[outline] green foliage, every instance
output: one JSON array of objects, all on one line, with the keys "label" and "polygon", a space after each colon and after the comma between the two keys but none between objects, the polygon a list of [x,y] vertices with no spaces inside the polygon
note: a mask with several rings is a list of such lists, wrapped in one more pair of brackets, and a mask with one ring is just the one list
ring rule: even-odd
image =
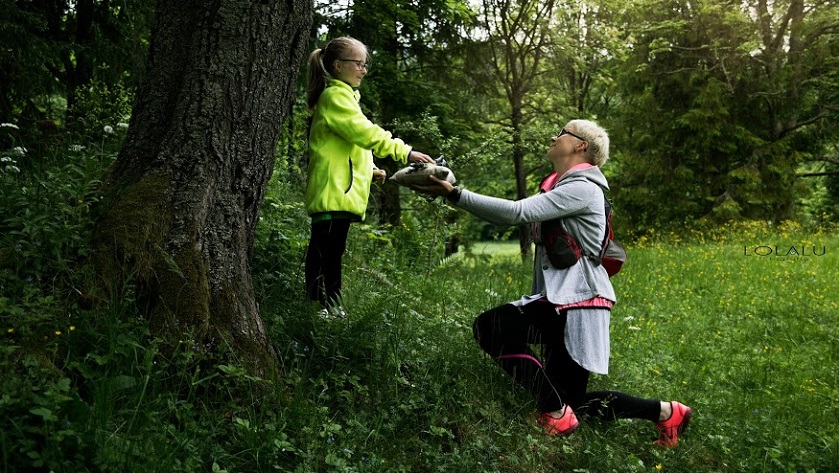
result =
[{"label": "green foliage", "polygon": [[26,151],[25,147],[0,154],[0,160],[4,160],[0,169],[0,208],[4,209],[0,224],[0,283],[4,294],[16,301],[30,287],[61,285],[73,279],[71,266],[74,260],[86,256],[88,240],[92,230],[91,211],[99,199],[96,189],[98,181],[90,176],[102,175],[106,166],[113,161],[115,155],[99,150],[82,150],[80,146],[71,150],[44,155]]},{"label": "green foliage", "polygon": [[[175,348],[151,337],[131,306],[114,303],[111,309],[83,314],[71,308],[73,326],[41,313],[66,309],[64,302],[33,297],[12,309],[7,300],[0,303],[6,313],[15,312],[16,322],[3,326],[0,367],[3,371],[0,411],[9,426],[0,433],[3,466],[15,472],[44,467],[57,471],[334,471],[357,472],[467,471],[665,471],[688,472],[751,471],[827,471],[837,462],[839,383],[835,372],[837,285],[829,270],[837,264],[835,232],[809,233],[792,224],[774,228],[759,223],[677,235],[646,235],[630,247],[631,260],[614,281],[621,298],[612,319],[613,349],[611,375],[592,378],[593,389],[617,389],[643,396],[681,399],[697,413],[679,448],[663,452],[650,444],[655,430],[646,422],[595,423],[584,419],[582,428],[568,439],[549,439],[536,427],[531,399],[478,350],[470,333],[474,315],[529,291],[530,266],[519,261],[516,245],[475,246],[476,252],[447,258],[403,243],[415,237],[358,224],[352,228],[346,260],[345,296],[348,319],[324,320],[300,296],[302,280],[274,284],[276,274],[299,272],[293,265],[259,266],[256,277],[263,289],[262,312],[285,369],[281,380],[263,380],[183,339]],[[743,250],[761,245],[825,249],[824,256],[760,256]],[[278,258],[302,249],[259,240],[256,251]],[[273,215],[305,223],[292,206]],[[278,187],[274,197],[291,196]],[[429,242],[429,227],[418,238]]]},{"label": "green foliage", "polygon": [[821,192],[816,194],[816,199],[818,199],[812,208],[815,215],[820,216],[822,220],[839,221],[839,164],[826,165],[826,170],[833,173],[824,177],[822,187],[816,187],[817,191],[821,190]]},{"label": "green foliage", "polygon": [[75,103],[70,111],[73,121],[68,127],[83,142],[101,142],[105,140],[122,141],[114,140],[114,134],[118,136],[127,130],[135,95],[119,82],[109,85],[98,80],[93,80],[88,84],[77,90]]},{"label": "green foliage", "polygon": [[[13,0],[0,0],[0,8],[4,13],[0,19],[0,44],[5,45],[0,50],[0,111],[0,122],[13,121],[21,115],[30,115],[32,105],[31,101],[36,97],[52,94],[60,89],[59,84],[50,78],[48,71],[50,67],[58,67],[54,58],[55,51],[52,44],[41,35],[47,27],[45,19],[36,13],[20,7],[20,3]],[[0,140],[0,145],[6,144]]]},{"label": "green foliage", "polygon": [[[610,377],[593,377],[592,389],[621,389],[642,396],[680,399],[695,408],[697,414],[679,449],[661,452],[649,443],[655,431],[648,423],[624,421],[606,424],[585,421],[579,432],[567,439],[548,439],[535,424],[533,401],[482,354],[471,338],[473,316],[530,291],[530,264],[520,262],[516,245],[474,244],[471,249],[444,259],[444,239],[476,223],[462,212],[453,223],[450,207],[408,193],[401,227],[353,224],[345,260],[345,319],[323,320],[302,296],[302,265],[310,224],[303,208],[300,170],[281,154],[265,199],[255,237],[253,267],[262,315],[283,365],[282,377],[268,380],[251,375],[223,347],[211,352],[188,337],[173,342],[154,338],[133,304],[123,295],[86,311],[81,303],[87,279],[72,262],[85,254],[97,176],[113,157],[90,146],[82,152],[14,155],[16,170],[0,173],[0,193],[4,207],[0,309],[0,466],[0,471],[333,471],[358,472],[469,471],[766,471],[827,471],[837,462],[839,383],[835,376],[837,284],[832,275],[839,243],[835,231],[811,232],[793,224],[775,227],[762,222],[725,227],[707,224],[671,235],[653,231],[630,236],[630,261],[615,281],[621,299],[613,314],[613,363]],[[479,169],[495,162],[493,143],[453,160],[466,177],[489,187]],[[780,248],[785,255],[761,256],[766,247]],[[792,245],[812,255],[786,255]]]},{"label": "green foliage", "polygon": [[43,2],[28,2],[1,0],[0,8],[4,13],[0,20],[0,41],[4,46],[0,52],[0,121],[39,122],[46,126],[63,121],[66,105],[74,106],[76,89],[85,89],[92,79],[107,84],[124,83],[131,89],[136,87],[141,76],[147,47],[154,2],[150,0],[129,0],[118,2],[77,2],[62,0]]},{"label": "green foliage", "polygon": [[[692,5],[672,1],[667,9],[659,2],[637,2],[627,13],[625,23],[632,26],[633,49],[618,78],[619,94],[626,102],[612,118],[614,145],[621,159],[616,200],[630,210],[633,227],[648,228],[679,220],[681,215],[709,218],[721,222],[732,218],[784,220],[798,217],[797,199],[806,195],[807,186],[795,177],[800,162],[824,160],[824,147],[835,145],[837,128],[829,123],[836,97],[836,74],[823,67],[836,38],[818,26],[833,15],[825,6],[801,11],[796,3],[755,4],[738,10],[725,3],[711,0]],[[787,47],[772,38],[786,38]],[[666,201],[656,198],[667,194]]]},{"label": "green foliage", "polygon": [[268,184],[260,212],[260,222],[254,234],[255,246],[262,250],[255,253],[252,262],[253,271],[263,276],[257,280],[259,293],[292,293],[302,286],[303,266],[310,228],[310,222],[303,205],[303,190],[300,185],[294,184],[302,181],[302,177],[296,178],[300,171],[292,166],[285,159],[280,159]]},{"label": "green foliage", "polygon": [[3,392],[0,407],[6,423],[0,438],[0,443],[4,452],[3,467],[8,471],[21,471],[48,468],[60,471],[66,465],[84,465],[84,447],[90,443],[80,426],[87,418],[87,406],[80,398],[77,391],[71,387],[71,379],[61,376],[59,371],[47,361],[45,355],[27,353],[17,346],[4,344],[0,349],[0,362],[4,367],[4,375],[0,383]]}]

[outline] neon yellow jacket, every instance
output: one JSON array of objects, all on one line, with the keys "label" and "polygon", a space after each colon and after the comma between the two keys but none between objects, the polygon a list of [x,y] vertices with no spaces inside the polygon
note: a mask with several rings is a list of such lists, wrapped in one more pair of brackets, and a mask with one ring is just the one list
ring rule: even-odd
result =
[{"label": "neon yellow jacket", "polygon": [[343,211],[352,213],[364,218],[366,211],[374,165],[372,156],[389,157],[405,164],[412,148],[365,117],[359,105],[360,93],[342,81],[330,79],[316,104],[309,134],[309,152],[308,181],[305,199],[306,208],[309,215],[320,212]]}]

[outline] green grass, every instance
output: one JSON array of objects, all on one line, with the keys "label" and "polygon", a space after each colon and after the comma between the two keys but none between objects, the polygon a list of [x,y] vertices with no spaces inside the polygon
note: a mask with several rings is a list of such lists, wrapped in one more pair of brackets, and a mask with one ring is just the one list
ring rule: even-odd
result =
[{"label": "green grass", "polygon": [[519,243],[516,241],[488,241],[486,242],[478,242],[472,245],[471,251],[477,254],[484,254],[493,256],[518,258],[519,254]]},{"label": "green grass", "polygon": [[[839,377],[835,369],[839,356],[839,285],[834,268],[839,267],[839,240],[834,236],[745,235],[699,245],[657,245],[632,249],[632,261],[614,283],[621,300],[613,314],[613,372],[630,391],[681,399],[694,407],[697,415],[683,447],[694,466],[684,471],[831,471],[839,464]],[[785,249],[817,246],[824,256],[755,256],[743,248],[765,245]]]},{"label": "green grass", "polygon": [[[437,267],[393,274],[392,280],[371,278],[366,261],[350,259],[348,295],[351,320],[315,325],[315,331],[290,330],[290,337],[310,337],[324,358],[306,365],[304,377],[321,380],[317,396],[332,398],[340,391],[345,398],[324,407],[320,426],[309,429],[323,431],[326,420],[341,427],[333,448],[298,458],[298,471],[330,469],[329,452],[345,461],[338,471],[661,471],[704,472],[735,471],[833,471],[839,460],[839,377],[836,373],[839,289],[836,274],[839,238],[828,235],[785,236],[733,231],[726,238],[718,235],[701,244],[640,243],[630,249],[630,262],[614,281],[620,300],[612,315],[613,356],[610,376],[594,377],[591,388],[621,390],[644,397],[681,400],[695,408],[695,419],[678,449],[663,452],[653,447],[654,429],[648,422],[587,423],[570,439],[546,439],[534,425],[532,401],[481,354],[471,339],[471,321],[480,311],[520,296],[529,289],[529,265],[518,263],[514,244],[476,245],[472,256],[450,257]],[[825,256],[744,257],[744,246],[770,245],[825,246]],[[337,375],[337,385],[325,381]]]},{"label": "green grass", "polygon": [[[263,314],[286,370],[283,379],[274,383],[252,378],[234,365],[222,365],[187,348],[164,356],[141,322],[117,310],[57,335],[50,326],[42,330],[50,340],[44,351],[36,352],[4,343],[0,351],[3,371],[0,412],[7,421],[0,435],[0,471],[170,471],[525,472],[833,472],[839,464],[839,280],[839,236],[781,228],[768,233],[748,226],[704,236],[701,243],[672,243],[677,237],[643,238],[629,248],[629,262],[613,280],[619,299],[612,316],[612,361],[609,375],[592,377],[591,389],[618,389],[638,396],[680,400],[695,409],[694,420],[677,449],[662,451],[652,446],[655,430],[648,421],[586,422],[568,439],[548,439],[535,424],[534,403],[480,352],[471,337],[471,320],[481,311],[516,298],[529,290],[530,265],[519,262],[513,244],[476,245],[472,252],[429,265],[427,251],[411,252],[354,228],[345,266],[347,320],[324,321],[294,292],[301,283],[294,257],[285,258],[287,279],[270,279],[276,288],[262,301]],[[745,256],[744,248],[764,245],[825,247],[825,256]]]}]

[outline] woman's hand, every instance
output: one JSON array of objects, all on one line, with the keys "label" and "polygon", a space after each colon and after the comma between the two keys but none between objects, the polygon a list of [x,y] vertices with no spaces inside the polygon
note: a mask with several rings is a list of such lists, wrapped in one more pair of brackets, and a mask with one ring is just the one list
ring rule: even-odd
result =
[{"label": "woman's hand", "polygon": [[448,181],[440,179],[433,175],[429,175],[429,185],[415,185],[411,186],[411,189],[424,194],[428,194],[434,196],[445,196],[452,192],[454,186]]}]

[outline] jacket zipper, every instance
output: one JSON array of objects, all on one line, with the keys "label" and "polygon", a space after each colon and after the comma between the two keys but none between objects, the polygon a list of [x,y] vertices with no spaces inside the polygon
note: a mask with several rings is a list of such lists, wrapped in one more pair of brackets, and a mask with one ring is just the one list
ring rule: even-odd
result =
[{"label": "jacket zipper", "polygon": [[345,194],[349,193],[353,185],[353,172],[354,174],[352,159],[351,161],[351,157],[348,158],[349,170],[349,174],[350,178],[349,185],[345,191]]}]

